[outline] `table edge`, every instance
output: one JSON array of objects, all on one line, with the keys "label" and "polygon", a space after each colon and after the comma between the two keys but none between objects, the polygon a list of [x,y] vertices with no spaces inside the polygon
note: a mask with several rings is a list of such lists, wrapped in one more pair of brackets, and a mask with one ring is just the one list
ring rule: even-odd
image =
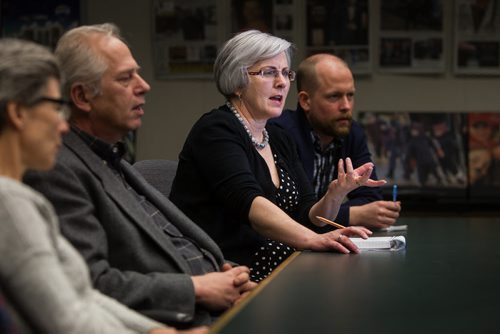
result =
[{"label": "table edge", "polygon": [[260,282],[256,288],[245,298],[237,304],[232,307],[222,314],[210,327],[209,334],[213,334],[217,333],[224,328],[229,321],[254,298],[276,277],[278,276],[280,272],[284,269],[297,257],[301,254],[301,251],[296,251],[279,265],[267,278]]}]

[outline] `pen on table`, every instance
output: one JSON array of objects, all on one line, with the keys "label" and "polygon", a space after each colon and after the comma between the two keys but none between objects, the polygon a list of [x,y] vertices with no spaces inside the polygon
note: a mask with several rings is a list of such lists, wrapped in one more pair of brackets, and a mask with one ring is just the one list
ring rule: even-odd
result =
[{"label": "pen on table", "polygon": [[398,187],[395,183],[393,186],[392,195],[394,203],[395,202],[397,201],[397,197]]},{"label": "pen on table", "polygon": [[346,228],[346,227],[342,225],[330,220],[320,216],[317,216],[315,217],[325,223],[341,229]]}]

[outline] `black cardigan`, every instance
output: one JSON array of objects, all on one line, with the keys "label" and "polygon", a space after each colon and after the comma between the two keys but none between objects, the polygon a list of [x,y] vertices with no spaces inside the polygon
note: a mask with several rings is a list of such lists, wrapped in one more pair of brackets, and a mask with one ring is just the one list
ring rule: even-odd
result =
[{"label": "black cardigan", "polygon": [[[173,183],[170,198],[176,205],[211,236],[221,248],[226,259],[245,265],[250,265],[252,257],[256,250],[265,243],[265,238],[252,229],[248,221],[250,206],[256,196],[263,196],[276,204],[276,190],[265,161],[253,146],[247,133],[237,119],[225,105],[202,116],[195,124],[190,132],[179,157],[179,163],[177,173]],[[282,129],[275,125],[268,124],[269,140],[273,153],[277,155],[279,165],[286,170],[296,183],[300,198],[299,205],[291,217],[308,227],[312,226],[307,215],[315,201],[315,195],[301,164],[292,138]]]}]

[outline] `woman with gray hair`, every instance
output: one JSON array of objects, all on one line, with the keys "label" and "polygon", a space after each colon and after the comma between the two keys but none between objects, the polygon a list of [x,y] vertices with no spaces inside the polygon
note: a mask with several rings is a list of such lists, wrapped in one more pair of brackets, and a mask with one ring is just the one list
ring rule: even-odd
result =
[{"label": "woman with gray hair", "polygon": [[[27,169],[47,170],[53,167],[57,153],[61,145],[61,135],[68,131],[66,101],[62,100],[60,91],[61,75],[58,63],[50,51],[35,43],[13,39],[0,39],[0,255],[0,286],[9,303],[24,322],[19,322],[20,332],[53,333],[178,333],[175,329],[166,327],[137,313],[94,289],[91,284],[89,272],[83,259],[79,254],[60,233],[57,219],[52,205],[40,194],[20,182]],[[200,328],[189,333],[205,333],[207,328]]]},{"label": "woman with gray hair", "polygon": [[327,194],[316,203],[314,193],[303,171],[292,139],[281,129],[266,122],[281,114],[291,83],[295,78],[295,72],[290,69],[292,45],[286,40],[255,30],[251,30],[236,35],[224,44],[215,62],[214,71],[217,88],[227,101],[224,105],[202,116],[193,127],[179,156],[179,165],[170,196],[173,202],[193,220],[208,232],[220,246],[226,258],[251,267],[251,277],[256,282],[264,278],[296,249],[335,250],[343,253],[358,252],[357,248],[347,236],[358,236],[366,238],[372,233],[364,228],[348,227],[319,235],[307,227],[325,224],[317,216],[334,219],[345,195],[359,186],[379,186],[381,183],[368,179],[374,166],[367,164],[354,170],[349,159],[345,162],[339,161],[339,178],[331,183]]}]

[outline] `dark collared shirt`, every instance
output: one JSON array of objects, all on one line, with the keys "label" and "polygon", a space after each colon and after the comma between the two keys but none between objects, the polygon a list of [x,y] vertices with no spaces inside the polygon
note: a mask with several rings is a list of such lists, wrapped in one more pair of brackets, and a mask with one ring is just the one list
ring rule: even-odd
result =
[{"label": "dark collared shirt", "polygon": [[122,171],[121,165],[121,161],[125,153],[125,145],[121,142],[111,145],[81,130],[76,127],[72,126],[72,130],[76,132],[89,146],[93,152],[97,154],[102,160],[122,182],[126,190],[132,194],[136,200],[140,203],[147,215],[151,217],[154,223],[168,235],[176,248],[189,265],[193,275],[199,275],[211,272],[216,271],[217,265],[214,257],[207,251],[198,246],[195,242],[186,237],[144,196],[140,194],[129,185]]},{"label": "dark collared shirt", "polygon": [[311,135],[313,143],[314,149],[314,156],[313,179],[313,186],[316,193],[319,199],[325,194],[327,190],[329,185],[334,178],[335,167],[335,152],[336,146],[334,141],[324,148],[322,148],[320,140],[318,136],[311,130]]}]

